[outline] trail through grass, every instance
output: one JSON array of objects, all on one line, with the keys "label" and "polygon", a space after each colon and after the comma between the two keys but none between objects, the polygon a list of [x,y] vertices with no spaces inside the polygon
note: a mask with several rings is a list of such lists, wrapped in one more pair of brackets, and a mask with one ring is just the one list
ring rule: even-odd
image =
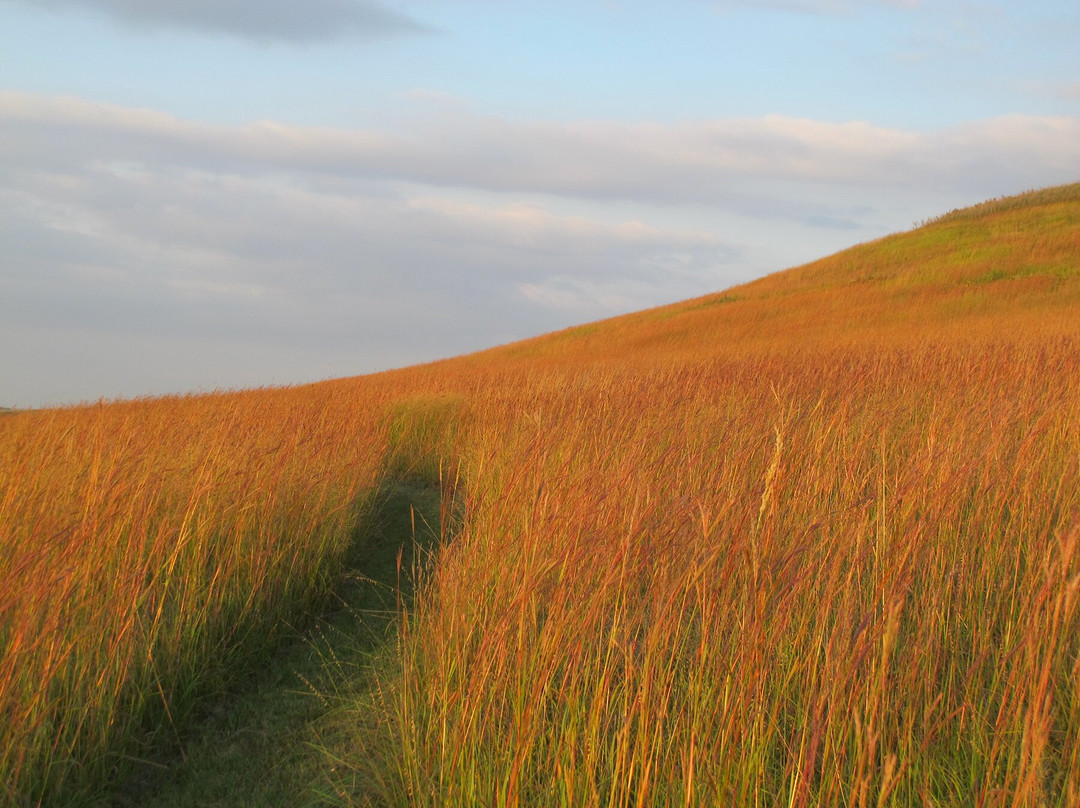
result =
[{"label": "trail through grass", "polygon": [[370,661],[385,640],[392,622],[410,599],[416,574],[426,550],[440,538],[440,492],[433,484],[414,478],[383,485],[374,511],[357,543],[358,561],[341,583],[339,607],[296,631],[260,673],[239,684],[215,702],[185,736],[172,757],[142,763],[135,776],[111,799],[111,805],[165,808],[172,806],[295,806],[320,804],[332,789],[327,753],[321,748],[317,724],[335,702],[338,688],[347,684],[351,691],[366,674]]}]

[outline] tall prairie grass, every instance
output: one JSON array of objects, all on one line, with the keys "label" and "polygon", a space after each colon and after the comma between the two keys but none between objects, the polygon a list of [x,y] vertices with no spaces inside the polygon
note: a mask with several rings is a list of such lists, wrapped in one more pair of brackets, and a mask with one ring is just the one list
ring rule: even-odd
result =
[{"label": "tall prairie grass", "polygon": [[649,370],[610,368],[573,388],[557,375],[508,390],[501,379],[480,420],[494,426],[479,437],[468,470],[468,518],[462,535],[444,550],[377,688],[357,702],[356,768],[356,795],[402,805],[1073,805],[1080,797],[1080,619],[1080,342],[1063,340],[1050,343],[959,345],[738,361],[713,360]]},{"label": "tall prairie grass", "polygon": [[0,582],[0,802],[6,804],[74,802],[119,776],[148,745],[169,743],[200,695],[221,688],[229,672],[270,647],[283,623],[324,595],[352,539],[351,530],[365,504],[364,492],[372,489],[384,449],[377,394],[368,399],[336,386],[155,400],[12,414],[0,426]]},{"label": "tall prairie grass", "polygon": [[309,387],[15,414],[0,425],[0,801],[58,804],[122,775],[125,759],[170,736],[202,694],[272,642],[277,627],[324,594],[347,556],[357,519],[380,475],[452,479],[462,518],[348,716],[357,731],[334,755],[346,803],[398,805],[985,805],[1073,805],[1080,801],[1080,201],[1069,189],[958,216],[716,295],[443,363]]},{"label": "tall prairie grass", "polygon": [[[1039,209],[1003,205],[960,229],[948,221],[730,292],[466,359],[477,428],[463,465],[467,519],[461,536],[445,548],[376,681],[355,700],[353,754],[342,787],[356,804],[543,806],[763,805],[1073,805],[1080,801],[1080,553],[1080,207],[1061,210],[1056,196]],[[995,274],[950,256],[978,243]]]}]

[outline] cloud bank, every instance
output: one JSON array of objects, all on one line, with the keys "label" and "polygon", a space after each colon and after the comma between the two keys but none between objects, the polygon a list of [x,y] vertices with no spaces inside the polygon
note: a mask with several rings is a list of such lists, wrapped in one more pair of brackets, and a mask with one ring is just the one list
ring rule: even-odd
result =
[{"label": "cloud bank", "polygon": [[772,115],[759,118],[692,121],[672,125],[602,121],[530,122],[457,113],[411,119],[399,130],[308,128],[263,121],[241,126],[220,126],[181,120],[153,110],[130,109],[80,100],[0,92],[0,141],[9,156],[70,166],[110,160],[247,174],[281,170],[308,176],[409,182],[434,186],[664,204],[744,205],[744,199],[731,191],[736,185],[774,181],[979,191],[1016,183],[1054,183],[1080,167],[1080,117],[1005,116],[929,132],[892,129],[857,121],[837,123]]},{"label": "cloud bank", "polygon": [[[349,130],[290,126],[267,121],[226,127],[79,99],[0,92],[0,338],[9,349],[0,356],[0,404],[30,405],[84,398],[99,376],[113,381],[100,395],[129,395],[218,386],[242,386],[340,376],[459,353],[579,322],[712,291],[911,224],[912,220],[989,197],[1080,177],[1080,120],[1068,117],[1003,117],[927,133],[784,117],[690,121],[668,126],[607,121],[536,122],[487,117],[441,108],[390,128]],[[29,391],[30,399],[13,400],[13,390]]]}]

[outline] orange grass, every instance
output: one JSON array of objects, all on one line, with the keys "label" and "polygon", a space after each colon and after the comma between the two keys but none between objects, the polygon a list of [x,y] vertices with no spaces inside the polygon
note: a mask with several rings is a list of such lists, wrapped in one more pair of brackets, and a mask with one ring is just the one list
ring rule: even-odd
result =
[{"label": "orange grass", "polygon": [[0,774],[10,800],[52,798],[77,784],[104,781],[147,732],[163,733],[218,666],[326,589],[366,489],[389,464],[395,474],[453,468],[464,517],[460,535],[444,548],[369,687],[356,700],[352,748],[333,752],[355,802],[424,805],[1074,805],[1080,798],[1080,615],[1080,185],[952,214],[926,226],[716,295],[437,364],[304,388],[18,414],[0,422],[0,530],[0,642]]},{"label": "orange grass", "polygon": [[1076,610],[1080,492],[1080,360],[1076,341],[1048,346],[989,346],[729,363],[717,360],[659,371],[611,370],[568,397],[561,379],[517,389],[508,399],[534,415],[508,437],[498,428],[478,440],[463,536],[445,550],[400,639],[402,658],[362,709],[383,712],[384,734],[359,747],[357,767],[382,754],[379,770],[400,767],[386,795],[391,803],[434,805],[656,805],[1075,804],[1080,743],[1075,680],[1080,637]]},{"label": "orange grass", "polygon": [[154,400],[17,414],[0,424],[0,544],[0,803],[39,801],[62,804],[117,776],[148,741],[171,740],[199,693],[215,687],[240,656],[266,650],[281,622],[326,593],[335,565],[348,547],[364,489],[373,485],[380,457],[377,395],[361,408],[354,394],[328,387]]},{"label": "orange grass", "polygon": [[[373,687],[356,699],[353,769],[341,786],[355,801],[407,805],[1074,805],[1080,797],[1079,623],[1080,553],[1080,186],[1067,199],[998,211],[958,228],[955,218],[716,296],[491,351],[445,366],[446,378],[470,391],[476,426],[463,467],[467,516],[461,536],[445,548]],[[1002,277],[984,281],[962,260],[934,263],[978,242]],[[972,275],[985,290],[965,303]],[[1017,266],[1036,282],[1010,282]]]}]

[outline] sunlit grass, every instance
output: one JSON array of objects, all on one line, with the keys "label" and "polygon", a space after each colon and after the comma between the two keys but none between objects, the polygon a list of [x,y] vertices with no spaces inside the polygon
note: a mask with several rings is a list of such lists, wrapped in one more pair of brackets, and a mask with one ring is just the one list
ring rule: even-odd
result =
[{"label": "sunlit grass", "polygon": [[395,805],[958,804],[1073,804],[1079,746],[1073,671],[1080,645],[1076,610],[1080,493],[1080,359],[1075,342],[1048,348],[972,346],[738,363],[710,362],[643,375],[628,369],[601,374],[569,399],[559,383],[521,388],[507,398],[536,416],[510,437],[497,429],[478,442],[465,532],[443,555],[400,638],[402,661],[362,709],[383,712],[382,741],[358,740],[354,766],[394,771],[380,796]]},{"label": "sunlit grass", "polygon": [[367,413],[329,388],[321,391],[279,391],[142,402],[19,414],[6,419],[0,439],[0,462],[5,472],[0,508],[4,552],[0,557],[0,649],[0,776],[9,802],[18,796],[57,801],[69,799],[115,776],[145,743],[168,742],[173,725],[181,724],[200,693],[219,687],[219,679],[272,646],[281,620],[324,595],[337,560],[345,551],[382,454],[374,412]]}]

